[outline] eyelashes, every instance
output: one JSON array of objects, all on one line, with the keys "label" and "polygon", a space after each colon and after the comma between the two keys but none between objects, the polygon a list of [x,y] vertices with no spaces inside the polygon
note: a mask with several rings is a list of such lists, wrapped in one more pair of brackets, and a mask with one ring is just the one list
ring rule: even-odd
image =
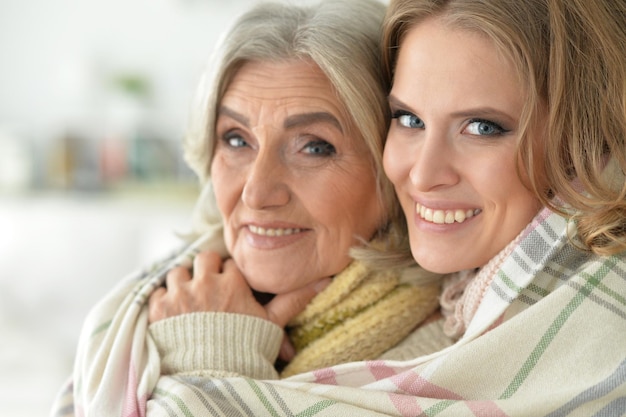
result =
[{"label": "eyelashes", "polygon": [[[474,136],[499,136],[510,132],[510,130],[505,128],[497,122],[482,118],[471,118],[466,124],[461,132],[461,133]],[[391,118],[394,120],[402,127],[410,129],[425,129],[426,125],[422,119],[410,112],[403,110],[396,110],[392,112]]]},{"label": "eyelashes", "polygon": [[478,119],[471,119],[468,124],[464,130],[465,131],[470,134],[480,136],[497,136],[502,135],[511,131],[504,128],[499,124],[495,122],[489,120],[476,118]]},{"label": "eyelashes", "polygon": [[397,110],[392,113],[392,119],[396,119],[401,126],[408,128],[414,129],[418,128],[421,129],[425,128],[424,122],[412,113],[402,110]]},{"label": "eyelashes", "polygon": [[[319,138],[311,138],[300,142],[300,144],[295,146],[303,155],[320,158],[326,157],[330,157],[337,154],[337,149],[333,144],[326,140]],[[219,141],[228,149],[233,151],[242,150],[254,146],[254,142],[250,143],[245,139],[243,135],[234,130],[233,131],[229,131],[219,136]]]}]

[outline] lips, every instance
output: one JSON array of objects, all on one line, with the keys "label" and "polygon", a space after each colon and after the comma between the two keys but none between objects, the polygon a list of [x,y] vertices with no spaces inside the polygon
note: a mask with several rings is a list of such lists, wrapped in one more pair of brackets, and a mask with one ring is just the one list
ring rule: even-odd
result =
[{"label": "lips", "polygon": [[248,225],[248,230],[252,233],[256,235],[262,236],[275,237],[287,236],[302,232],[304,229],[296,228],[269,228],[252,225]]},{"label": "lips", "polygon": [[416,203],[415,211],[421,218],[428,222],[436,224],[445,224],[462,223],[478,214],[482,213],[482,209],[460,209],[444,210],[428,208],[418,203]]}]

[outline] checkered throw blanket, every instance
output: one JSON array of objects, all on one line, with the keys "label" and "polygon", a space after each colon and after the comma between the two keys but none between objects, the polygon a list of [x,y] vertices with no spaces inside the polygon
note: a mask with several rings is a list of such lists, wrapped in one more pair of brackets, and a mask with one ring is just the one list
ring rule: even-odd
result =
[{"label": "checkered throw blanket", "polygon": [[139,279],[126,280],[98,305],[88,317],[80,340],[73,379],[60,394],[53,408],[53,415],[124,417],[137,416],[350,416],[626,416],[626,254],[608,257],[600,257],[575,249],[568,239],[574,232],[573,225],[545,209],[535,218],[510,256],[504,261],[463,337],[454,345],[436,353],[408,361],[375,361],[348,363],[280,380],[261,381],[244,377],[218,378],[207,377],[161,376],[158,353],[147,331],[146,298],[171,266],[211,243],[201,242]]}]

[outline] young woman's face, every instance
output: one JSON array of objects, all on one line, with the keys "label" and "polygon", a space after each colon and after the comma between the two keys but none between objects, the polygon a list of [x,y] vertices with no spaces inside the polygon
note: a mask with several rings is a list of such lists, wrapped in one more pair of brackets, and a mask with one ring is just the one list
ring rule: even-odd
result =
[{"label": "young woman's face", "polygon": [[384,169],[394,185],[407,218],[412,253],[417,262],[428,270],[446,273],[483,266],[521,232],[541,207],[533,193],[525,187],[516,170],[516,148],[519,138],[519,120],[524,102],[524,93],[516,78],[513,66],[500,55],[491,41],[474,33],[447,27],[439,21],[430,19],[412,28],[401,45],[392,90],[389,97],[393,118],[384,153]]},{"label": "young woman's face", "polygon": [[384,212],[378,196],[377,183],[369,150],[348,119],[326,76],[314,63],[300,61],[292,61],[284,63],[247,62],[233,78],[219,106],[216,127],[217,144],[211,168],[211,174],[219,210],[223,215],[227,248],[253,289],[264,292],[283,293],[339,272],[349,263],[348,249],[358,243],[357,236],[369,240],[381,224]]}]

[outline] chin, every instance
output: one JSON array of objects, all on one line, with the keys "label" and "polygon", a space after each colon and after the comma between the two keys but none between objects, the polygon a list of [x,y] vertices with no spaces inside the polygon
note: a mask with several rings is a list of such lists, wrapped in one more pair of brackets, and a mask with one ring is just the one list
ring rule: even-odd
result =
[{"label": "chin", "polygon": [[265,293],[278,294],[284,293],[288,292],[292,290],[291,286],[286,286],[284,282],[269,282],[261,276],[257,279],[253,278],[248,278],[247,282],[254,291]]},{"label": "chin", "polygon": [[459,271],[456,265],[450,263],[450,259],[436,259],[432,256],[424,256],[421,254],[412,253],[413,257],[420,266],[428,271],[439,274],[446,274]]},{"label": "chin", "polygon": [[267,282],[262,282],[260,283],[253,280],[248,279],[248,283],[250,287],[253,291],[265,293],[278,294],[276,286],[270,285],[269,286]]},{"label": "chin", "polygon": [[430,272],[437,274],[447,274],[460,271],[457,269],[451,268],[448,266],[442,266],[438,264],[430,265],[426,265],[419,263],[418,263],[421,267]]}]

